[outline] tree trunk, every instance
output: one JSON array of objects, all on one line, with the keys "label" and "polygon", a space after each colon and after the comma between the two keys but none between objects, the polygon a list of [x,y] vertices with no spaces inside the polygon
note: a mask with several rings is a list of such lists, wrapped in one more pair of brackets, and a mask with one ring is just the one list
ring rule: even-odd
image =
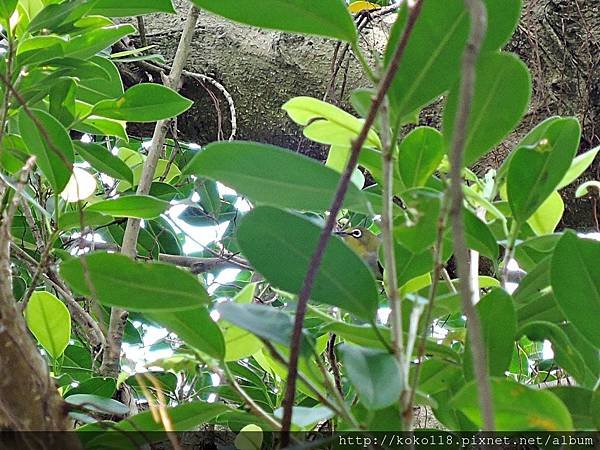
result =
[{"label": "tree trunk", "polygon": [[[10,237],[7,230],[11,227],[0,226],[0,431],[31,431],[50,432],[67,430],[71,428],[68,412],[56,386],[50,376],[45,361],[28,331],[22,314],[14,298],[12,291],[10,259]],[[29,448],[34,449],[57,448],[77,448],[77,443],[73,437],[62,434],[53,434],[19,433],[14,436],[14,443],[26,441],[27,447],[8,445],[7,439],[12,437],[2,434],[1,448]],[[4,216],[2,223],[7,220]]]}]

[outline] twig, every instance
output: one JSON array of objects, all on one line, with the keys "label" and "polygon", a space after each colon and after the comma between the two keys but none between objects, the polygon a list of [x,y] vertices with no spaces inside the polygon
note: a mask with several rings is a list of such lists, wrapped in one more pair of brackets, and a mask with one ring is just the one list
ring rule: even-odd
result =
[{"label": "twig", "polygon": [[138,31],[139,33],[141,46],[143,47],[147,47],[148,45],[146,30],[145,24],[143,16],[137,16]]},{"label": "twig", "polygon": [[473,302],[473,296],[470,284],[469,255],[465,239],[462,209],[463,205],[463,197],[461,171],[463,166],[464,152],[468,123],[475,89],[476,63],[486,31],[487,25],[486,10],[481,0],[464,0],[471,16],[471,29],[469,39],[463,56],[458,113],[452,140],[450,159],[450,193],[451,197],[450,212],[456,264],[460,282],[460,289],[464,312],[467,318],[467,326],[470,338],[480,407],[483,418],[484,427],[485,431],[493,431],[495,427],[486,353],[482,337],[479,318]]},{"label": "twig", "polygon": [[[74,320],[81,328],[88,339],[88,342],[94,347],[105,346],[105,338],[103,333],[97,323],[83,307],[76,301],[71,293],[52,268],[47,268],[47,272],[44,275],[44,279],[52,285],[60,295],[70,312]],[[11,243],[11,251],[14,256],[28,265],[30,270],[35,270],[38,262],[34,259],[12,241]]]},{"label": "twig", "polygon": [[[104,353],[100,373],[114,378],[118,375],[122,342],[127,315],[126,311],[119,308],[113,308],[111,312],[109,330],[107,338],[107,346]],[[171,73],[165,80],[165,86],[178,90],[184,65],[187,59],[196,24],[199,16],[199,11],[195,6],[191,6],[187,18],[186,22],[173,63]],[[162,120],[157,123],[147,157],[144,164],[140,181],[137,188],[137,195],[145,195],[149,193],[158,161],[161,155],[168,130],[169,120]],[[128,219],[122,246],[122,253],[135,259],[138,236],[142,222],[138,219]]]},{"label": "twig", "polygon": [[309,297],[319,268],[323,258],[326,246],[337,220],[337,215],[341,208],[352,174],[357,163],[360,151],[375,120],[378,112],[391,85],[393,79],[398,69],[409,38],[422,6],[422,0],[418,0],[410,13],[403,36],[399,42],[392,59],[385,73],[378,86],[377,92],[359,135],[352,143],[350,155],[336,191],[325,226],[321,233],[316,249],[310,260],[308,270],[299,293],[293,332],[290,346],[291,350],[285,397],[283,402],[284,412],[282,423],[282,430],[281,443],[282,447],[289,446],[292,411],[295,398],[295,391],[303,323]]},{"label": "twig", "polygon": [[394,175],[393,158],[394,143],[391,141],[388,103],[386,99],[383,104],[381,110],[383,152],[382,150],[383,183],[382,196],[383,202],[381,230],[385,269],[385,287],[387,291],[391,313],[390,322],[392,334],[392,349],[402,371],[404,383],[408,381],[408,367],[404,360],[403,328],[402,313],[396,266],[393,232],[393,202],[394,192],[393,179]]},{"label": "twig", "polygon": [[412,407],[418,384],[420,372],[422,367],[426,344],[428,326],[432,318],[433,308],[441,274],[443,270],[443,241],[448,211],[447,202],[444,200],[438,219],[437,232],[436,241],[434,245],[434,269],[428,299],[427,308],[425,314],[424,328],[417,350],[417,355],[418,363],[415,368],[413,385],[410,390],[410,394],[406,402],[403,406],[403,416],[405,419],[405,423],[411,423],[412,421],[407,420],[412,414]]},{"label": "twig", "polygon": [[224,372],[231,386],[238,394],[247,405],[251,412],[258,417],[263,419],[272,426],[275,431],[281,430],[281,424],[275,419],[264,411],[242,388],[237,382],[234,375],[232,373],[227,364],[223,364]]}]

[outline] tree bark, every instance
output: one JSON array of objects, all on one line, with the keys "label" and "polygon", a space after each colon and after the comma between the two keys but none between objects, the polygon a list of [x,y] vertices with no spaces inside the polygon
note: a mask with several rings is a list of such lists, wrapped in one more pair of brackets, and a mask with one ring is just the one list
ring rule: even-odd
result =
[{"label": "tree bark", "polygon": [[[0,226],[0,430],[19,431],[34,431],[49,432],[69,430],[71,426],[66,406],[49,374],[45,361],[28,331],[22,314],[19,309],[12,293],[12,277],[10,263],[10,238],[7,226]],[[61,435],[20,434],[16,437],[27,440],[27,445],[33,449],[56,448],[58,438],[60,445],[70,448],[77,448],[77,443],[71,436]],[[4,215],[3,222],[8,219]]]}]

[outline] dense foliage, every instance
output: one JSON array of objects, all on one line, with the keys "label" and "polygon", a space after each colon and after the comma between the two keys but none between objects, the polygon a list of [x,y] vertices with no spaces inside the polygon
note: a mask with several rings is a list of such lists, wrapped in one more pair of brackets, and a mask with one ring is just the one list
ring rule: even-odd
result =
[{"label": "dense foliage", "polygon": [[[190,108],[191,102],[166,85],[147,83],[124,90],[116,62],[143,59],[142,53],[111,53],[111,46],[137,30],[131,25],[106,18],[174,11],[170,0],[10,0],[0,3],[3,57],[0,61],[0,189],[3,226],[10,226],[12,290],[29,328],[47,358],[51,373],[80,430],[108,430],[97,442],[120,439],[113,430],[185,430],[209,423],[237,431],[250,424],[273,431],[281,425],[289,359],[300,353],[292,421],[294,429],[309,430],[326,423],[335,430],[410,429],[412,405],[428,406],[443,426],[454,431],[485,428],[476,373],[483,370],[489,377],[496,430],[585,430],[600,427],[600,326],[600,243],[569,230],[555,231],[565,207],[559,190],[575,182],[597,156],[598,148],[579,154],[580,126],[575,117],[548,117],[518,143],[499,169],[478,175],[468,168],[504,140],[527,112],[531,88],[529,71],[516,55],[500,51],[518,24],[520,0],[486,0],[488,28],[476,61],[474,90],[465,136],[461,211],[451,211],[450,157],[461,114],[463,58],[472,22],[464,0],[425,0],[411,30],[411,9],[402,1],[385,54],[377,55],[374,69],[360,49],[351,11],[378,10],[375,3],[357,2],[349,7],[340,0],[260,0],[245,8],[239,0],[193,0],[198,7],[245,24],[336,39],[349,44],[375,87],[352,92],[353,114],[313,97],[292,98],[282,107],[309,140],[331,147],[326,165],[285,149],[254,142],[214,142],[201,149],[168,138],[157,162],[147,155],[149,141],[128,134],[126,123],[168,121]],[[330,236],[312,286],[301,339],[292,341],[297,300],[350,154],[397,50],[404,42],[400,63],[373,127],[368,130],[336,223],[339,234]],[[112,341],[110,309],[125,308],[121,370],[111,373],[102,362]],[[457,279],[452,213],[462,217],[472,276]],[[481,334],[479,342],[468,332],[460,283],[472,287]],[[420,110],[444,96],[442,130],[415,125]],[[135,219],[142,219],[133,259],[119,252]],[[389,204],[392,241],[376,238],[363,247],[360,240],[380,232]],[[136,188],[148,169],[153,176],[149,193]],[[516,287],[511,281],[511,263],[526,272]],[[582,196],[599,184],[591,181],[577,190]],[[472,347],[481,347],[486,360],[473,358]],[[116,392],[131,392],[129,404]],[[133,415],[136,404],[151,408]],[[537,385],[554,381],[559,383],[543,390]],[[81,320],[81,309],[96,323]]]}]

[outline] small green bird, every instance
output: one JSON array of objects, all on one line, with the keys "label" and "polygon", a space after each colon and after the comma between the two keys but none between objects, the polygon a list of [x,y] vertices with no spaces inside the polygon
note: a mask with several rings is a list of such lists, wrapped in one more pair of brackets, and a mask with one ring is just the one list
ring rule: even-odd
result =
[{"label": "small green bird", "polygon": [[378,261],[379,248],[381,241],[378,235],[363,227],[357,227],[350,230],[334,232],[335,234],[341,236],[348,246],[364,260],[378,278],[382,275],[382,269]]}]

